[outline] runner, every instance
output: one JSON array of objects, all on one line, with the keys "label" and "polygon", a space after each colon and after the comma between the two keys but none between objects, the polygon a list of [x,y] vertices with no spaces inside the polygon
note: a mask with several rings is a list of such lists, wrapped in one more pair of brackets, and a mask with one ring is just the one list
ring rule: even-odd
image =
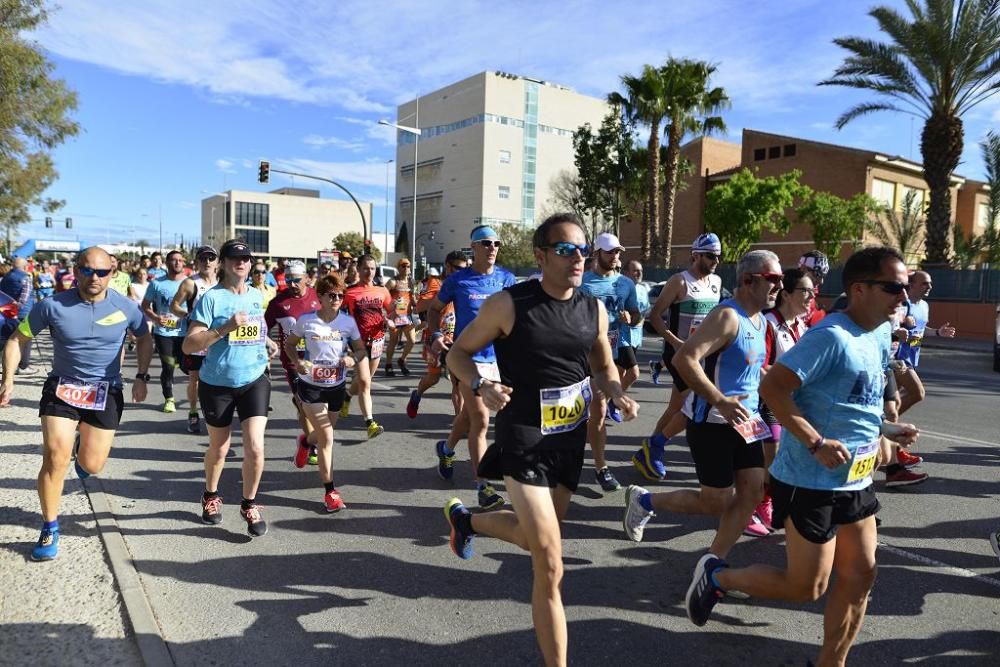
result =
[{"label": "runner", "polygon": [[[829,259],[824,253],[818,250],[811,250],[802,255],[799,260],[799,268],[803,269],[811,279],[815,293],[818,295],[830,267]],[[810,305],[809,311],[803,319],[807,327],[811,327],[822,320],[826,313],[814,299]]]},{"label": "runner", "polygon": [[[365,421],[368,439],[373,439],[385,431],[374,419],[373,406],[371,395],[371,380],[377,371],[380,358],[384,349],[386,327],[394,328],[394,324],[387,314],[392,312],[392,298],[386,289],[373,283],[378,264],[374,257],[366,254],[359,258],[358,271],[358,283],[345,290],[344,307],[355,319],[367,350],[369,359],[369,374],[367,378],[356,372],[339,416],[346,417],[349,413],[349,400],[352,395],[357,396],[360,410]],[[350,273],[351,264],[346,272]]]},{"label": "runner", "polygon": [[765,475],[762,440],[771,433],[759,413],[758,387],[766,352],[766,323],[762,311],[772,306],[783,282],[778,257],[771,251],[755,250],[744,254],[737,266],[738,286],[733,297],[714,308],[673,357],[673,364],[693,391],[684,408],[690,418],[686,434],[701,489],[651,493],[638,486],[630,486],[626,495],[624,526],[627,538],[641,542],[645,525],[655,510],[719,516],[720,524],[709,551],[723,559],[736,542],[762,498]]},{"label": "runner", "polygon": [[[428,327],[431,332],[431,358],[435,358],[450,349],[441,330],[442,313],[447,304],[453,304],[456,318],[455,338],[474,320],[483,302],[492,295],[517,283],[514,275],[495,263],[501,244],[497,233],[489,226],[479,226],[473,229],[470,237],[473,256],[472,265],[451,274],[444,282],[438,294],[430,303],[428,313]],[[447,440],[435,443],[439,475],[450,480],[453,474],[452,462],[457,444],[463,437],[467,437],[478,501],[481,508],[490,509],[502,506],[506,502],[489,482],[478,477],[479,463],[486,449],[486,438],[490,415],[483,401],[467,383],[461,383],[459,388],[463,401],[462,410],[454,421]],[[473,356],[479,375],[493,381],[500,381],[493,345],[486,345]]]},{"label": "runner", "polygon": [[664,451],[671,438],[684,431],[687,424],[687,418],[680,409],[690,393],[686,382],[676,371],[672,362],[674,353],[700,325],[709,312],[719,304],[723,291],[721,278],[715,274],[721,258],[721,242],[714,233],[706,233],[696,238],[692,245],[690,266],[687,270],[674,275],[667,281],[650,311],[649,322],[664,340],[661,361],[650,361],[651,378],[654,384],[659,384],[659,376],[665,366],[674,381],[667,407],[659,419],[650,437],[632,457],[633,464],[647,480],[658,481],[665,478],[666,470],[663,460]]},{"label": "runner", "polygon": [[156,251],[150,256],[150,263],[147,268],[147,272],[149,281],[153,282],[167,275],[168,271],[164,266],[162,252]]},{"label": "runner", "polygon": [[[444,505],[451,531],[450,544],[454,554],[466,560],[473,555],[473,538],[478,534],[498,538],[531,552],[533,568],[532,616],[538,643],[546,665],[567,665],[567,626],[560,592],[563,573],[560,524],[565,517],[582,470],[587,434],[585,424],[592,384],[615,401],[627,420],[637,415],[638,405],[623,393],[613,361],[607,331],[609,320],[600,301],[580,290],[584,258],[589,252],[584,231],[576,216],[561,214],[546,219],[533,233],[534,255],[543,272],[541,281],[531,280],[512,286],[489,298],[450,349],[448,363],[454,374],[493,410],[497,410],[496,441],[482,463],[484,477],[503,478],[515,511],[471,514],[456,497]],[[499,383],[480,375],[476,351],[495,345],[501,379]]]},{"label": "runner", "polygon": [[268,332],[277,325],[281,364],[288,383],[302,433],[297,438],[297,450],[306,445],[310,445],[307,461],[315,466],[319,461],[315,448],[318,437],[300,404],[295,387],[297,378],[296,363],[304,354],[306,350],[305,342],[300,340],[297,345],[295,355],[289,355],[285,344],[287,337],[299,319],[320,309],[321,303],[315,291],[305,284],[305,265],[297,260],[286,264],[284,279],[287,287],[268,306],[265,311],[265,320]]},{"label": "runner", "polygon": [[53,269],[48,260],[43,260],[41,264],[41,269],[36,272],[34,285],[37,300],[41,301],[52,296],[55,291],[55,278]]},{"label": "runner", "polygon": [[640,374],[637,358],[637,354],[643,343],[643,333],[644,319],[650,309],[648,293],[650,289],[642,282],[643,274],[643,266],[638,260],[630,260],[626,265],[625,275],[631,279],[635,285],[638,309],[640,316],[639,322],[633,322],[630,327],[622,329],[623,339],[622,344],[619,348],[616,363],[619,369],[623,389],[627,391],[638,378]]},{"label": "runner", "polygon": [[[181,349],[188,322],[171,312],[171,304],[182,283],[186,280],[183,271],[185,261],[183,254],[175,250],[167,254],[167,273],[159,278],[151,281],[141,305],[143,311],[153,324],[153,337],[155,348],[161,362],[160,382],[164,400],[162,411],[166,413],[175,413],[176,407],[173,392],[174,369],[178,367],[183,356]],[[151,268],[149,275],[154,274]]]},{"label": "runner", "polygon": [[[581,290],[595,297],[603,303],[609,320],[607,330],[613,359],[617,361],[621,345],[629,343],[623,338],[630,335],[629,326],[641,319],[636,293],[635,283],[629,278],[615,272],[614,268],[624,248],[614,234],[602,233],[597,235],[592,268],[583,274]],[[588,422],[588,437],[594,458],[595,478],[604,493],[618,490],[621,486],[608,467],[605,454],[607,440],[606,417],[620,423],[621,416],[613,402],[609,403],[596,385],[593,389],[593,401]]]},{"label": "runner", "polygon": [[[12,261],[12,269],[0,279],[0,290],[16,301],[18,310],[17,314],[19,321],[23,322],[35,304],[34,281],[33,277],[27,269],[27,260],[22,257],[14,257]],[[31,355],[31,337],[21,338],[21,346],[18,366],[16,371],[17,375],[34,375],[38,373],[38,369],[30,365]]]},{"label": "runner", "polygon": [[127,297],[129,294],[129,288],[131,284],[131,278],[127,272],[120,270],[118,258],[114,255],[110,254],[113,271],[109,285],[110,288]]},{"label": "runner", "polygon": [[[336,274],[330,274],[319,281],[315,292],[321,304],[319,311],[303,314],[295,320],[283,342],[283,358],[295,359],[296,380],[294,387],[298,405],[307,418],[316,436],[319,462],[319,474],[324,487],[324,504],[327,512],[336,512],[346,507],[333,481],[332,460],[335,427],[341,405],[346,398],[346,370],[357,365],[356,373],[370,380],[367,353],[356,323],[350,315],[339,311],[345,292],[343,280]],[[302,469],[310,454],[310,447],[300,439],[294,460],[295,466]],[[297,272],[304,268],[300,262],[292,261],[288,267],[288,280],[300,279]],[[305,347],[304,358],[299,358],[298,348],[301,341]]]},{"label": "runner", "polygon": [[385,285],[393,299],[393,306],[392,315],[395,326],[389,339],[385,372],[387,377],[393,377],[394,373],[392,365],[395,352],[401,336],[406,340],[398,362],[400,373],[404,376],[409,376],[410,372],[405,361],[415,342],[413,316],[413,282],[411,278],[411,268],[409,260],[401,259],[397,264],[398,277],[387,280]]},{"label": "runner", "polygon": [[260,293],[249,286],[247,280],[253,258],[249,247],[240,239],[230,239],[223,244],[219,253],[222,263],[220,282],[201,297],[189,319],[188,331],[182,350],[187,354],[208,350],[200,371],[199,395],[208,428],[209,446],[205,456],[206,481],[202,502],[202,521],[214,525],[222,523],[222,500],[218,488],[231,440],[231,425],[234,411],[239,415],[243,449],[241,514],[252,537],[264,536],[268,529],[256,497],[264,467],[264,434],[267,422],[270,384],[264,373],[270,358],[277,354],[277,346],[267,337]]},{"label": "runner", "polygon": [[[420,381],[416,389],[412,391],[406,409],[407,415],[412,419],[416,418],[423,394],[436,384],[446,369],[445,362],[447,351],[435,355],[431,349],[432,331],[429,326],[424,329],[422,355],[427,365],[427,371]],[[420,296],[415,308],[416,313],[427,313],[443,282],[436,269],[430,268],[426,282],[426,287]],[[445,345],[449,346],[453,343],[456,321],[453,303],[449,303],[443,310],[440,317],[440,332]],[[453,251],[446,256],[444,268],[446,278],[453,273],[466,267],[467,259],[462,251]],[[461,414],[463,402],[461,393],[457,379],[452,376],[451,397],[456,417]],[[451,478],[453,460],[449,456],[439,469],[439,474],[446,479]]]},{"label": "runner", "polygon": [[836,573],[826,604],[823,643],[816,665],[844,665],[851,646],[861,628],[876,569],[876,530],[874,514],[880,507],[872,486],[871,473],[878,459],[880,434],[905,445],[918,437],[916,428],[908,424],[893,424],[882,420],[883,377],[889,361],[889,319],[894,309],[906,297],[907,275],[901,254],[891,248],[869,247],[855,253],[846,263],[841,278],[850,298],[847,312],[827,315],[772,367],[762,382],[761,393],[783,426],[781,446],[771,470],[776,520],[786,531],[786,570],[760,565],[733,570],[717,554],[709,553],[700,558],[686,599],[689,617],[696,625],[705,625],[715,604],[726,590],[740,590],[756,598],[801,602],[816,600],[827,590],[832,571]]},{"label": "runner", "polygon": [[[52,370],[43,387],[39,408],[42,436],[42,466],[37,480],[43,523],[39,540],[31,553],[31,560],[46,561],[57,557],[60,534],[58,517],[65,476],[71,458],[75,456],[75,468],[80,480],[103,471],[124,406],[119,352],[128,329],[138,340],[138,374],[132,388],[132,401],[141,402],[145,399],[152,345],[143,315],[135,304],[108,288],[112,269],[109,254],[94,246],[79,253],[75,271],[78,288],[60,293],[35,305],[3,348],[3,382],[0,388],[0,406],[8,405],[13,394],[14,372],[19,360],[21,345],[48,329],[53,343]],[[79,428],[79,444],[74,453],[74,439]]]},{"label": "runner", "polygon": [[251,286],[261,293],[263,306],[266,311],[271,301],[276,297],[277,293],[276,287],[269,284],[266,279],[270,274],[263,263],[258,262],[253,268],[251,272]]},{"label": "runner", "polygon": [[914,405],[924,399],[926,394],[924,387],[916,371],[918,365],[923,338],[927,336],[935,336],[953,338],[957,331],[947,323],[937,328],[929,326],[929,305],[926,299],[933,286],[931,276],[926,271],[915,271],[910,278],[909,299],[902,325],[908,332],[906,339],[901,342],[897,356],[906,367],[896,373],[897,383],[902,390],[899,414],[902,415]]},{"label": "runner", "polygon": [[[173,298],[170,307],[171,312],[179,318],[186,318],[194,309],[201,297],[218,283],[218,252],[211,246],[202,246],[197,249],[195,263],[198,274],[183,280]],[[187,396],[189,404],[188,433],[200,434],[200,417],[198,408],[199,374],[207,351],[203,350],[192,354],[183,354],[181,360],[181,369],[188,375]]]}]

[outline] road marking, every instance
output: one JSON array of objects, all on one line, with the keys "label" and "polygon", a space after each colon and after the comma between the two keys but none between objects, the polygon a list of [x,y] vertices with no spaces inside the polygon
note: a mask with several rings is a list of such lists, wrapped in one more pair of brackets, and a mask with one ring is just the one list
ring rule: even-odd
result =
[{"label": "road marking", "polygon": [[879,540],[878,547],[896,555],[927,565],[944,570],[947,573],[958,577],[974,579],[1000,589],[1000,580],[995,579],[972,571],[967,569],[954,566],[917,554],[887,544]]},{"label": "road marking", "polygon": [[958,436],[930,431],[920,429],[920,435],[927,435],[942,440],[963,442],[973,444],[977,444],[995,447],[997,443]]}]

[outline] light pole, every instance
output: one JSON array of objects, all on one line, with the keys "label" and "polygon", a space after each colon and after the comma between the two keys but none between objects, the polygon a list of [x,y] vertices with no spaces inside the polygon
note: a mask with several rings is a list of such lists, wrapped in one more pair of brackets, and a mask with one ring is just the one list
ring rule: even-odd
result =
[{"label": "light pole", "polygon": [[386,170],[385,208],[384,227],[385,240],[384,238],[384,246],[383,263],[385,262],[388,254],[388,208],[389,186],[389,165],[393,163],[393,159],[385,160]]},{"label": "light pole", "polygon": [[[417,182],[418,152],[419,140],[421,133],[419,126],[419,95],[415,100],[416,107],[413,115],[415,127],[404,126],[384,120],[379,120],[377,124],[393,127],[400,131],[415,135],[414,138],[414,153],[413,176],[412,227],[410,237],[415,240],[410,243],[410,256],[411,266],[415,266],[415,249],[416,245],[415,241],[417,233]],[[408,116],[399,120],[405,120],[411,116]]]}]

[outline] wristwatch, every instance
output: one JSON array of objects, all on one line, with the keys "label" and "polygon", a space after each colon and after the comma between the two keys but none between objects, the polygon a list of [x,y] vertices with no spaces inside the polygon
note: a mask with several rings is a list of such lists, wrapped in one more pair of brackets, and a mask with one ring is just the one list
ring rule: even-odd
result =
[{"label": "wristwatch", "polygon": [[472,381],[470,386],[475,396],[479,396],[482,385],[485,380],[483,377],[479,376]]},{"label": "wristwatch", "polygon": [[138,379],[143,381],[147,384],[150,380],[150,376],[151,377],[149,373],[137,373],[134,379]]}]

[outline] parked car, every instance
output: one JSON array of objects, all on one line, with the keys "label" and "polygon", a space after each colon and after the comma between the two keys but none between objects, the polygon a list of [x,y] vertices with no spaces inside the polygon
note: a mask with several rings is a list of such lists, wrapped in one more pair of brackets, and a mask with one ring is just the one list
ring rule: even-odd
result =
[{"label": "parked car", "polygon": [[1000,304],[998,304],[996,309],[995,330],[993,353],[993,370],[996,372],[1000,372]]}]

